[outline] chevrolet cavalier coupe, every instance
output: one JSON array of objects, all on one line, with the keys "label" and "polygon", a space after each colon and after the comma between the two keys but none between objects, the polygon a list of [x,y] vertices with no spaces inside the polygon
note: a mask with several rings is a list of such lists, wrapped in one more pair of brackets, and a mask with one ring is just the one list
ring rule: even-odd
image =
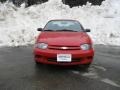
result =
[{"label": "chevrolet cavalier coupe", "polygon": [[42,30],[42,28],[38,28],[38,31],[42,31],[41,32],[37,38],[36,42],[34,46],[34,59],[36,63],[37,64],[41,63],[45,64],[62,65],[66,66],[75,65],[82,65],[86,68],[88,68],[92,62],[93,60],[94,55],[94,51],[92,45],[92,41],[87,32],[90,32],[90,29],[84,29],[83,27],[78,21],[74,20],[52,20],[48,22]]}]

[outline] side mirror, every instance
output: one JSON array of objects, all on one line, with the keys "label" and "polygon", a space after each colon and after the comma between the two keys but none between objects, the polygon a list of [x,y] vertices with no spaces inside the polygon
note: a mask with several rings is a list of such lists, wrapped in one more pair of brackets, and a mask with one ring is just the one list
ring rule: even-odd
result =
[{"label": "side mirror", "polygon": [[90,32],[92,30],[88,29],[85,29],[85,32]]},{"label": "side mirror", "polygon": [[37,31],[42,31],[43,29],[42,28],[38,28]]}]

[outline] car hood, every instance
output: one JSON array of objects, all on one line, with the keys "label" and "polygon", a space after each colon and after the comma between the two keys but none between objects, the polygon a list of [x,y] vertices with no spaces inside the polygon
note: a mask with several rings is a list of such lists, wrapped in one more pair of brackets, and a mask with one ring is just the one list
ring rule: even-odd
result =
[{"label": "car hood", "polygon": [[88,35],[86,34],[88,33],[82,32],[41,32],[41,33],[38,37],[37,42],[43,42],[48,44],[48,45],[63,46],[80,46],[80,44],[89,43],[91,43],[91,41]]}]

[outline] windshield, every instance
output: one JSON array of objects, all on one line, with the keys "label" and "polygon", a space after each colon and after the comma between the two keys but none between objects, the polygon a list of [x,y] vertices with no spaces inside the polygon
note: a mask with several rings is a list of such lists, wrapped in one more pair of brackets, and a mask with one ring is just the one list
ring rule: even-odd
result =
[{"label": "windshield", "polygon": [[49,21],[45,27],[44,30],[55,31],[83,31],[83,29],[79,22],[78,21],[68,20],[60,20],[56,21],[58,20],[52,20],[54,21]]}]

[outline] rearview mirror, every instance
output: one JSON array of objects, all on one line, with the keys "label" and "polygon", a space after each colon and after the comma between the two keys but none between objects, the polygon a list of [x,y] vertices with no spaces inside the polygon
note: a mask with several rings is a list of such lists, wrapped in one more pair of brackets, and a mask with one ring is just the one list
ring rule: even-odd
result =
[{"label": "rearview mirror", "polygon": [[92,30],[88,29],[85,29],[85,32],[90,32]]},{"label": "rearview mirror", "polygon": [[42,28],[38,28],[37,31],[42,31],[43,29]]}]

